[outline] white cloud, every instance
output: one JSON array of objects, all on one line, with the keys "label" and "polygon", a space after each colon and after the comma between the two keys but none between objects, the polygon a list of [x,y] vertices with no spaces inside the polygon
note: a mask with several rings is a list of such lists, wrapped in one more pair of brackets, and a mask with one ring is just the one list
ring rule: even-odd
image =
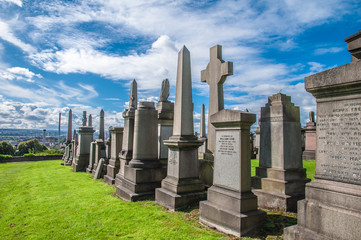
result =
[{"label": "white cloud", "polygon": [[22,7],[23,4],[21,0],[0,0],[0,4],[2,2],[4,2],[12,3],[20,7]]},{"label": "white cloud", "polygon": [[346,51],[346,49],[345,48],[337,47],[329,47],[327,48],[321,48],[315,49],[314,54],[317,55],[321,55],[331,53],[337,53],[342,51]]},{"label": "white cloud", "polygon": [[[111,55],[92,49],[78,49],[72,48],[64,50],[54,51],[47,50],[31,55],[30,58],[33,63],[47,71],[53,71],[57,73],[94,73],[115,80],[124,80],[128,81],[135,77],[140,88],[147,89],[155,89],[159,88],[161,81],[165,78],[174,79],[177,55],[175,44],[170,40],[168,36],[161,36],[152,44],[152,48],[148,50],[143,54],[136,54],[125,56]],[[159,85],[154,83],[159,81]]]},{"label": "white cloud", "polygon": [[0,19],[0,38],[1,38],[6,41],[9,42],[18,47],[24,51],[29,53],[35,51],[35,48],[33,47],[29,44],[25,43],[21,40],[15,36],[9,25],[7,23]]}]

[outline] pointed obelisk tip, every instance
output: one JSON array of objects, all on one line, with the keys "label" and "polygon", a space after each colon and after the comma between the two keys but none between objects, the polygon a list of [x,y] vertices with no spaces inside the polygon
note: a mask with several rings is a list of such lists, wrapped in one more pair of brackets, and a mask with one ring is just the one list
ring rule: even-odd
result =
[{"label": "pointed obelisk tip", "polygon": [[104,115],[104,111],[105,110],[101,109],[100,114],[103,118]]},{"label": "pointed obelisk tip", "polygon": [[180,52],[189,52],[189,51],[185,45],[184,44],[180,50]]}]

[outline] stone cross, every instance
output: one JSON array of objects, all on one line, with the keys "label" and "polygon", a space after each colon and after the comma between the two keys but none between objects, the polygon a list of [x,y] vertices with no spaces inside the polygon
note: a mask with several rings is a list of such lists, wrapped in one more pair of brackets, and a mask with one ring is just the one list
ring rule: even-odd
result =
[{"label": "stone cross", "polygon": [[222,45],[216,45],[210,49],[210,61],[208,64],[206,69],[201,71],[201,81],[208,83],[209,87],[209,96],[208,119],[208,149],[214,153],[215,147],[215,130],[214,126],[210,122],[210,116],[215,113],[223,109],[224,109],[223,88],[223,84],[225,81],[227,76],[233,75],[233,62],[224,62],[222,59]]},{"label": "stone cross", "polygon": [[168,100],[167,101],[169,94],[169,90],[170,86],[169,81],[168,79],[164,79],[162,82],[161,91],[160,98],[160,102],[167,102]]},{"label": "stone cross", "polygon": [[92,127],[92,116],[90,113],[88,121],[88,126]]},{"label": "stone cross", "polygon": [[201,106],[201,111],[200,126],[200,137],[202,138],[206,137],[205,126],[205,107],[203,103]]},{"label": "stone cross", "polygon": [[69,112],[68,121],[68,126],[67,139],[67,143],[70,143],[72,140],[72,111],[70,108]]},{"label": "stone cross", "polygon": [[137,107],[137,83],[134,78],[131,84],[130,94],[129,109],[136,109]]},{"label": "stone cross", "polygon": [[99,128],[99,132],[98,139],[102,139],[104,142],[105,137],[104,139],[104,111],[103,108],[100,112],[100,117]]},{"label": "stone cross", "polygon": [[82,126],[86,126],[87,124],[87,112],[85,111],[83,111]]}]

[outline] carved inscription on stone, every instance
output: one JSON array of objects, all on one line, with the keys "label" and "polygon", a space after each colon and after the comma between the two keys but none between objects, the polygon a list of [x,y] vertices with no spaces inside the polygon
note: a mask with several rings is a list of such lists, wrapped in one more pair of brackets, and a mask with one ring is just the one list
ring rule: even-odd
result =
[{"label": "carved inscription on stone", "polygon": [[241,189],[240,188],[240,180],[239,182],[240,174],[240,149],[239,132],[230,130],[224,130],[220,131],[216,130],[216,146],[214,168],[214,184],[220,185],[237,190]]},{"label": "carved inscription on stone", "polygon": [[361,184],[361,100],[343,100],[343,101],[320,103],[319,102],[317,118],[317,145],[316,176],[322,178],[340,181],[350,183]]},{"label": "carved inscription on stone", "polygon": [[221,155],[226,155],[231,156],[236,153],[235,150],[235,139],[233,135],[232,135],[222,134],[218,140],[217,138],[217,144],[219,144],[218,153]]}]

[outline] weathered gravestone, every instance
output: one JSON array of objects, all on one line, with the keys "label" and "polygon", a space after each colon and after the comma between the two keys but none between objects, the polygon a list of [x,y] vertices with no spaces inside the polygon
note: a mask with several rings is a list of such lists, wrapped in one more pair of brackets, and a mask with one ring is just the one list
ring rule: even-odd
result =
[{"label": "weathered gravestone", "polygon": [[198,177],[198,148],[202,143],[194,134],[193,120],[192,91],[191,73],[190,52],[184,45],[178,54],[178,62],[175,105],[174,110],[174,117],[173,134],[169,139],[164,141],[164,144],[169,147],[167,171],[167,177],[162,180],[161,187],[156,189],[155,198],[156,202],[161,205],[166,207],[172,211],[185,208],[204,199],[206,195],[205,187]]},{"label": "weathered gravestone", "polygon": [[64,161],[63,165],[67,165],[67,163],[69,163],[70,158],[72,150],[71,146],[72,138],[72,111],[70,108],[68,118],[68,124],[67,135],[65,151],[63,159]]},{"label": "weathered gravestone", "polygon": [[205,107],[203,103],[201,107],[200,129],[200,135],[198,138],[201,142],[202,140],[202,144],[198,149],[198,161],[199,167],[198,169],[199,173],[199,177],[204,184],[208,187],[212,186],[213,182],[213,174],[214,162],[207,157],[207,139],[205,131]]},{"label": "weathered gravestone", "polygon": [[206,69],[201,71],[201,81],[206,82],[209,86],[209,95],[208,118],[208,148],[214,155],[215,145],[215,130],[214,126],[210,122],[210,116],[219,111],[224,109],[223,88],[223,84],[228,76],[233,74],[233,62],[224,62],[222,59],[222,46],[216,45],[210,49],[210,61],[207,66]]},{"label": "weathered gravestone", "polygon": [[260,132],[260,121],[258,121],[258,126],[256,130],[255,131],[255,136],[256,134],[255,139],[254,146],[256,153],[256,159],[260,160],[259,159],[260,151],[260,137],[261,139]]},{"label": "weathered gravestone", "polygon": [[167,100],[169,93],[169,83],[168,78],[162,81],[162,85],[160,97],[160,101],[157,103],[156,108],[158,112],[158,158],[164,167],[168,166],[167,165],[168,153],[168,146],[164,145],[163,140],[168,140],[171,135],[172,135],[173,127],[174,104]]},{"label": "weathered gravestone", "polygon": [[135,114],[134,130],[133,159],[124,168],[124,177],[121,181],[120,186],[117,186],[116,191],[117,196],[127,201],[136,201],[146,199],[154,199],[155,189],[160,186],[160,182],[164,175],[162,166],[158,159],[158,144],[157,137],[158,139],[157,122],[157,111],[155,110],[153,102],[140,102]]},{"label": "weathered gravestone", "polygon": [[119,187],[124,177],[124,171],[125,167],[129,162],[132,158],[133,154],[134,129],[134,123],[135,111],[137,107],[137,81],[133,80],[130,87],[130,91],[129,108],[124,111],[122,115],[124,119],[124,127],[122,145],[122,149],[120,153],[119,152],[119,157],[120,165],[118,174],[116,174],[115,183],[116,187]]},{"label": "weathered gravestone", "polygon": [[303,151],[302,158],[304,160],[315,160],[316,158],[316,153],[315,155],[316,149],[316,124],[313,111],[312,110],[309,114],[309,120],[306,125],[303,129],[304,130],[305,142],[305,150]]},{"label": "weathered gravestone", "polygon": [[298,202],[298,225],[284,229],[284,239],[330,239],[357,240],[361,239],[361,109],[361,30],[359,32],[345,39],[348,49],[352,53],[351,63],[322,72],[305,78],[305,89],[316,98],[317,106],[317,146],[315,180],[306,185],[306,199]]},{"label": "weathered gravestone", "polygon": [[296,211],[297,207],[297,201],[304,198],[305,187],[305,183],[309,181],[306,177],[306,169],[303,168],[302,158],[301,133],[299,107],[294,106],[289,96],[279,93],[268,98],[268,102],[265,106],[261,108],[261,123],[260,156],[259,167],[256,168],[256,175],[253,179],[253,187],[258,188],[253,191],[258,197],[258,203],[260,207],[285,211]]},{"label": "weathered gravestone", "polygon": [[123,127],[113,127],[109,129],[111,136],[111,140],[112,138],[111,145],[111,153],[108,165],[107,166],[107,171],[105,177],[104,175],[104,180],[107,184],[111,185],[114,184],[115,179],[116,175],[119,171],[120,165],[119,154],[122,148],[123,132]]},{"label": "weathered gravestone", "polygon": [[251,191],[251,163],[249,147],[249,143],[250,126],[255,122],[256,118],[255,114],[233,110],[223,110],[211,116],[211,123],[216,129],[216,147],[214,163],[214,179],[213,186],[208,189],[208,196],[207,201],[200,202],[200,221],[223,232],[241,237],[248,234],[255,230],[262,222],[266,213],[257,209],[257,198]]},{"label": "weathered gravestone", "polygon": [[92,173],[95,160],[95,153],[96,147],[96,143],[97,142],[93,141],[90,143],[90,147],[89,164],[87,168],[86,167],[86,172],[88,173]]},{"label": "weathered gravestone", "polygon": [[75,160],[73,162],[73,171],[76,172],[81,171],[85,171],[89,163],[90,148],[90,144],[93,140],[93,135],[94,131],[92,127],[86,126],[82,126],[84,127],[79,127],[78,134],[78,146],[76,152]]}]

